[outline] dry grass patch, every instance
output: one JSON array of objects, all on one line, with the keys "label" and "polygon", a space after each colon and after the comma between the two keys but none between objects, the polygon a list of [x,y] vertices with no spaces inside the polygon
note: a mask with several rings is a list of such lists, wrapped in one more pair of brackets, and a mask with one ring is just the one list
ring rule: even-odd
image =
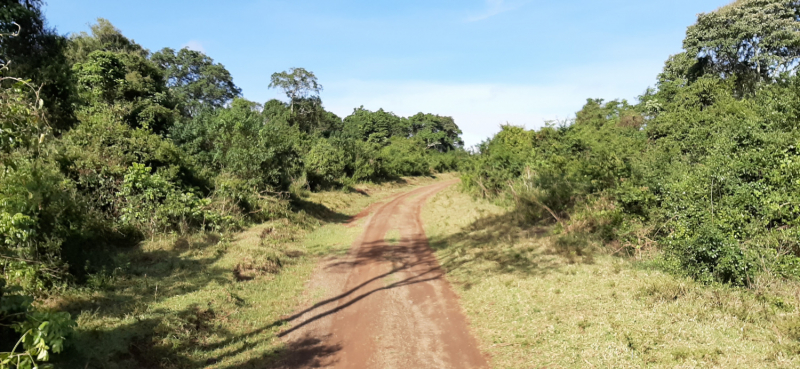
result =
[{"label": "dry grass patch", "polygon": [[435,196],[425,207],[423,217],[431,244],[461,297],[461,302],[475,332],[496,368],[581,368],[602,367],[625,368],[655,367],[708,368],[793,368],[800,367],[799,310],[798,284],[765,277],[751,289],[701,285],[663,272],[658,260],[639,262],[610,255],[609,248],[575,233],[563,235],[548,227],[522,228],[504,209],[470,197],[452,187]]}]

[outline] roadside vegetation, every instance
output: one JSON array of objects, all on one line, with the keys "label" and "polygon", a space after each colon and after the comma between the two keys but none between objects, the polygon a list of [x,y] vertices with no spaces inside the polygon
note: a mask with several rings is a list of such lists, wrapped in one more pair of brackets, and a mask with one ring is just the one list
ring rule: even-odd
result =
[{"label": "roadside vegetation", "polygon": [[245,99],[226,68],[206,54],[188,49],[149,51],[101,18],[87,32],[65,36],[46,26],[41,0],[0,1],[0,351],[0,368],[31,368],[43,363],[86,368],[233,368],[265,366],[284,349],[274,336],[283,324],[280,316],[292,312],[319,255],[344,252],[359,231],[341,226],[363,207],[394,192],[400,182],[422,183],[435,173],[460,171],[463,187],[436,195],[424,214],[432,244],[458,290],[478,336],[499,367],[712,367],[798,367],[800,354],[800,36],[800,3],[793,0],[739,0],[699,18],[687,31],[682,51],[668,59],[656,82],[635,101],[589,99],[575,117],[534,131],[508,124],[472,152],[466,152],[454,119],[425,112],[408,117],[357,107],[345,118],[326,110],[320,96],[324,86],[313,72],[297,67],[272,74],[270,87],[285,93],[286,99],[256,102]]},{"label": "roadside vegetation", "polygon": [[[462,227],[435,231],[440,256],[461,288],[471,317],[501,367],[549,365],[573,366],[796,367],[800,348],[800,299],[798,295],[800,274],[800,155],[800,77],[800,5],[794,0],[738,0],[709,14],[701,14],[685,35],[684,51],[668,59],[655,87],[647,89],[636,103],[590,99],[572,120],[552,122],[537,131],[506,124],[495,137],[483,142],[461,171],[465,192],[498,205],[503,209],[459,199],[453,206],[454,220],[440,219],[437,223],[457,222]],[[462,217],[470,208],[487,209],[492,212]]]},{"label": "roadside vegetation", "polygon": [[[320,98],[322,86],[313,72],[297,67],[273,74],[271,87],[286,93],[286,101],[253,102],[245,99],[225,67],[199,51],[164,49],[153,53],[125,36],[106,19],[98,19],[88,32],[63,36],[46,25],[40,0],[0,1],[0,199],[0,368],[25,368],[48,362],[64,349],[88,359],[79,367],[112,367],[118,357],[130,367],[196,367],[205,365],[185,355],[203,341],[221,350],[226,344],[204,338],[210,321],[233,318],[223,315],[227,305],[248,303],[249,295],[239,292],[224,273],[247,279],[260,274],[275,275],[276,281],[263,288],[286,288],[282,293],[265,292],[265,296],[281,300],[278,310],[286,310],[299,286],[300,278],[282,283],[281,270],[302,270],[278,245],[260,245],[258,239],[296,242],[319,223],[318,217],[340,221],[348,217],[310,199],[318,191],[339,191],[352,197],[360,183],[392,183],[404,176],[423,176],[456,169],[464,153],[460,130],[452,118],[424,113],[402,118],[388,111],[357,108],[344,119],[326,110]],[[267,233],[246,245],[237,243],[237,233],[258,224]],[[248,327],[231,327],[234,336]],[[192,300],[175,303],[176,295]]]},{"label": "roadside vegetation", "polygon": [[659,250],[676,265],[676,271],[704,283],[717,282],[749,287],[759,275],[766,274],[781,278],[800,277],[800,190],[800,153],[797,148],[800,141],[800,79],[796,72],[800,59],[800,8],[795,1],[771,0],[740,0],[709,14],[700,14],[697,23],[688,29],[683,52],[669,58],[655,88],[648,89],[636,103],[590,99],[572,121],[558,122],[536,131],[508,125],[493,138],[484,142],[463,176],[467,189],[478,196],[513,202],[528,222],[558,222],[565,232],[591,234],[629,255]]},{"label": "roadside vegetation", "polygon": [[460,300],[472,328],[495,368],[589,368],[593,367],[626,368],[654,367],[659,368],[794,368],[800,366],[799,315],[796,308],[800,304],[800,282],[774,278],[759,278],[748,289],[721,284],[706,284],[671,272],[657,256],[621,256],[600,239],[567,232],[554,223],[530,225],[521,214],[487,200],[478,199],[453,187],[434,196],[423,210],[422,219],[431,244]]},{"label": "roadside vegetation", "polygon": [[54,358],[53,363],[59,367],[136,368],[271,368],[291,351],[276,335],[290,326],[283,319],[294,312],[309,296],[304,296],[306,285],[320,258],[345,254],[363,229],[348,221],[368,205],[381,202],[392,195],[438,180],[424,177],[376,185],[358,185],[359,192],[326,191],[315,193],[308,198],[307,211],[292,218],[278,219],[254,226],[241,232],[222,234],[213,232],[160,235],[118,255],[125,262],[106,275],[94,276],[86,285],[53,294],[41,301],[40,308],[69,312],[76,322],[68,351]]}]

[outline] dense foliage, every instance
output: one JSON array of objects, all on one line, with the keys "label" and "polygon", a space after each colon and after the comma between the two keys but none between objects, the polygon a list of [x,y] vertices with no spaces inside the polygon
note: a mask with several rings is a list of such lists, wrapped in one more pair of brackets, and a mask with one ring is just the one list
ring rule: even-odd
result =
[{"label": "dense foliage", "polygon": [[669,58],[655,88],[646,92],[634,106],[624,101],[589,100],[574,120],[531,131],[509,125],[493,138],[483,143],[464,176],[466,186],[482,196],[513,198],[526,222],[550,219],[560,222],[566,232],[582,230],[597,235],[607,242],[627,247],[633,253],[657,244],[678,271],[707,282],[718,281],[747,286],[757,273],[768,272],[786,277],[800,277],[800,130],[800,80],[795,71],[800,62],[797,46],[800,32],[800,5],[794,0],[740,0],[715,12],[698,16],[698,23],[689,28],[682,53]]},{"label": "dense foliage", "polygon": [[153,53],[125,36],[107,20],[101,19],[87,32],[67,38],[46,27],[39,0],[8,0],[0,2],[0,53],[4,57],[0,95],[0,347],[0,367],[31,367],[60,351],[73,323],[62,313],[34,310],[28,297],[71,284],[81,284],[93,274],[114,267],[116,251],[161,232],[187,233],[198,230],[229,231],[250,223],[291,216],[298,194],[324,188],[346,188],[360,181],[382,181],[408,175],[424,175],[455,169],[463,153],[460,131],[451,118],[424,113],[407,119],[382,110],[374,112],[360,108],[344,120],[325,109],[319,94],[322,88],[314,74],[299,67],[274,74],[271,87],[283,89],[289,101],[274,100],[261,104],[244,99],[227,68],[199,51],[166,49]]},{"label": "dense foliage", "polygon": [[688,30],[682,52],[668,59],[654,89],[647,90],[636,103],[590,99],[572,121],[554,123],[536,132],[507,124],[496,136],[480,145],[478,154],[470,156],[462,149],[461,131],[452,118],[422,113],[404,118],[382,109],[372,111],[359,107],[344,119],[325,109],[320,93],[323,87],[313,72],[298,67],[272,74],[270,87],[283,90],[287,101],[271,100],[262,104],[245,99],[226,67],[199,51],[165,49],[152,53],[124,35],[108,21],[100,18],[90,31],[66,38],[46,26],[39,0],[0,0],[0,214],[0,368],[32,367],[62,349],[74,323],[67,314],[34,308],[32,297],[63,286],[82,284],[94,274],[115,266],[115,252],[161,232],[232,231],[251,223],[292,216],[303,192],[331,188],[346,189],[355,183],[462,169],[465,187],[480,196],[512,200],[523,223],[554,221],[564,233],[584,232],[636,255],[658,248],[665,257],[665,264],[700,281],[748,285],[759,272],[790,278],[800,277],[800,132],[800,3],[792,0],[739,0],[710,14],[702,14]]}]

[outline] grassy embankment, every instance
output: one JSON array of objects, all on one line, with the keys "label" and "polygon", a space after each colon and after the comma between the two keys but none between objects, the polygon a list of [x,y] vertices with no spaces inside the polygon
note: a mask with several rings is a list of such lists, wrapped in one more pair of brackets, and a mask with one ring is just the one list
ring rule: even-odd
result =
[{"label": "grassy embankment", "polygon": [[307,194],[303,206],[307,214],[294,223],[284,219],[259,225],[233,235],[201,234],[188,237],[166,236],[145,242],[138,247],[118,255],[124,266],[92,280],[93,287],[62,292],[51,297],[43,304],[71,312],[79,324],[69,350],[57,358],[59,367],[102,368],[239,368],[262,367],[275,359],[284,348],[276,335],[283,326],[279,318],[292,312],[300,301],[304,286],[321,256],[346,252],[362,227],[346,227],[343,223],[368,205],[414,186],[434,182],[432,178],[409,178],[403,183],[358,186],[363,193],[328,192]]},{"label": "grassy embankment", "polygon": [[502,208],[460,192],[457,187],[451,187],[431,199],[424,209],[423,218],[431,244],[448,273],[448,277],[461,297],[461,302],[475,332],[496,368],[647,367],[800,368],[800,284],[765,277],[755,282],[749,290],[719,285],[704,285],[664,272],[657,253],[642,259],[614,256],[612,249],[575,233],[565,235],[554,226],[518,227],[513,215]]}]

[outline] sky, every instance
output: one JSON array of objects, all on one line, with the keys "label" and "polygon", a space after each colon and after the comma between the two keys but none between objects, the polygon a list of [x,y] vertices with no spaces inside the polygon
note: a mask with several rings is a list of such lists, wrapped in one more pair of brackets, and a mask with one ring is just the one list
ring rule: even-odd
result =
[{"label": "sky", "polygon": [[499,131],[501,124],[509,123],[533,129],[541,127],[549,120],[570,119],[589,98],[634,100],[653,84],[667,57],[680,51],[686,28],[695,22],[698,13],[710,12],[730,2],[726,0],[400,0],[241,0],[224,2],[201,0],[46,0],[45,13],[50,25],[63,34],[84,32],[99,17],[108,19],[124,34],[150,50],[188,47],[205,53],[229,69],[245,98],[261,103],[285,96],[268,86],[271,74],[298,66],[314,72],[324,89],[321,95],[325,108],[344,118],[360,105],[371,110],[383,109],[405,117],[421,112],[455,117],[467,146],[477,144]]}]

